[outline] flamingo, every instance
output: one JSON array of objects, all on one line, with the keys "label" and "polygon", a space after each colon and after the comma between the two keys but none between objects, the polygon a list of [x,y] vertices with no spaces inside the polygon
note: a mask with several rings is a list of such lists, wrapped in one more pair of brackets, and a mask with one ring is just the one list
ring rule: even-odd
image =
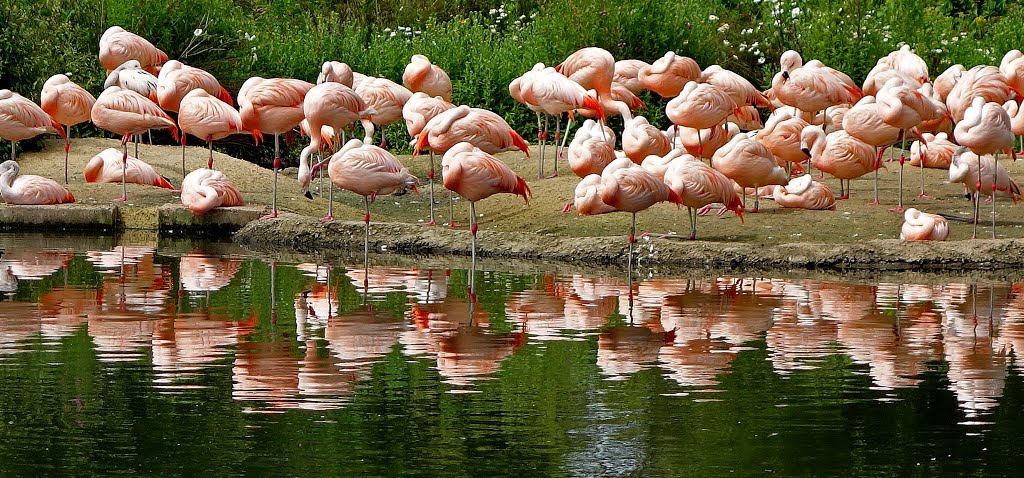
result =
[{"label": "flamingo", "polygon": [[677,96],[689,82],[698,80],[702,73],[696,61],[688,57],[676,55],[674,51],[670,51],[648,66],[642,67],[638,72],[638,80],[646,88],[658,94],[664,98],[669,98]]},{"label": "flamingo", "polygon": [[348,64],[336,61],[328,61],[322,64],[321,72],[318,76],[316,83],[321,84],[327,82],[336,82],[352,88],[354,83],[354,72]]},{"label": "flamingo", "polygon": [[[998,162],[998,152],[1004,152],[1016,160],[1016,153],[1013,149],[1014,138],[1009,115],[999,102],[986,102],[985,96],[975,96],[970,107],[965,111],[962,121],[958,122],[954,130],[954,137],[957,143],[968,148],[978,156],[979,162],[982,155],[996,153],[994,159]],[[992,228],[992,237],[995,238],[995,197],[993,194]],[[993,184],[991,189],[996,189],[996,177],[992,176]]]},{"label": "flamingo", "polygon": [[[452,147],[461,142],[469,142],[489,154],[518,149],[522,151],[529,157],[528,143],[500,116],[488,110],[463,105],[443,112],[430,119],[420,132],[415,141],[413,157],[417,156],[422,149],[427,149],[433,153],[444,154]],[[453,201],[450,193],[449,198],[449,227],[455,227],[453,215]]]},{"label": "flamingo", "polygon": [[574,201],[566,204],[562,212],[569,212],[575,206],[579,215],[595,215],[608,213],[617,211],[617,209],[604,203],[601,194],[601,174],[592,174],[583,178],[577,185],[574,191]]},{"label": "flamingo", "polygon": [[979,65],[963,73],[949,92],[946,98],[946,104],[954,122],[958,123],[965,119],[967,110],[971,107],[975,97],[982,97],[987,102],[994,102],[1001,105],[1012,98],[1015,94],[998,68],[993,66]]},{"label": "flamingo", "polygon": [[[190,134],[207,142],[209,147],[209,154],[207,168],[213,169],[213,141],[221,139],[234,134],[242,133],[242,121],[239,112],[219,98],[214,96],[204,89],[196,88],[189,92],[179,103],[179,110],[178,121],[182,134],[182,144],[185,145],[185,134]],[[185,175],[185,164],[183,155],[182,168],[183,178]]]},{"label": "flamingo", "polygon": [[622,144],[623,152],[635,163],[640,163],[649,155],[662,156],[668,154],[672,147],[670,142],[658,128],[650,124],[644,116],[636,116],[630,121],[625,122],[622,137]]},{"label": "flamingo", "polygon": [[632,251],[632,246],[635,242],[636,214],[659,202],[667,201],[678,205],[682,203],[682,199],[661,180],[640,166],[633,163],[627,158],[619,158],[609,164],[601,174],[601,198],[602,202],[620,211],[631,213],[632,217],[630,232],[628,238],[631,257]]},{"label": "flamingo", "polygon": [[626,88],[635,95],[641,94],[646,88],[639,79],[639,73],[641,69],[651,65],[641,60],[633,59],[617,60],[614,65],[613,82],[618,83]]},{"label": "flamingo", "polygon": [[1010,118],[1011,131],[1016,137],[1021,138],[1021,146],[1020,153],[1024,155],[1024,107],[1021,107],[1021,104],[1014,100],[1010,100],[1003,104],[1003,106]]},{"label": "flamingo", "polygon": [[[340,83],[334,82],[325,82],[312,87],[305,96],[302,109],[310,138],[310,144],[301,151],[299,161],[299,182],[306,197],[311,198],[308,188],[311,180],[309,156],[314,153],[319,153],[323,148],[323,142],[332,143],[330,135],[323,135],[324,126],[334,132],[339,132],[352,123],[360,121],[365,131],[364,142],[371,142],[374,129],[373,123],[368,119],[373,112],[368,108],[362,98],[352,89]],[[329,211],[323,221],[331,221],[333,212]],[[333,207],[333,199],[328,204]],[[333,198],[333,187],[331,193]]]},{"label": "flamingo", "polygon": [[[379,195],[386,195],[410,187],[415,190],[418,180],[389,152],[377,146],[365,143],[358,139],[352,139],[328,160],[328,174],[334,186],[353,192],[364,197],[365,215],[364,255],[368,253],[368,244],[370,217],[369,205]],[[322,162],[314,166],[314,173],[322,166]]]},{"label": "flamingo", "polygon": [[157,78],[157,93],[158,103],[164,110],[177,112],[184,97],[191,91],[198,88],[202,89],[229,105],[233,105],[233,101],[229,92],[221,86],[217,79],[211,74],[202,69],[186,65],[176,60],[170,60],[163,65]]},{"label": "flamingo", "polygon": [[52,179],[34,175],[19,175],[21,169],[15,160],[9,160],[0,164],[0,195],[7,204],[32,205],[57,204],[75,202],[75,198],[68,190]]},{"label": "flamingo", "polygon": [[677,158],[684,157],[696,159],[682,148],[675,148],[663,156],[649,155],[639,164],[645,169],[661,179],[664,179],[665,174],[670,164]]},{"label": "flamingo", "polygon": [[[749,134],[738,134],[715,153],[711,161],[714,168],[743,188],[751,187],[755,188],[755,204],[752,213],[757,213],[759,209],[759,195],[756,191],[761,186],[779,185],[786,184],[790,178],[784,168],[780,167],[771,151]],[[744,188],[743,200],[745,208],[745,198],[746,192]]]},{"label": "flamingo", "polygon": [[[881,156],[887,147],[894,145],[905,134],[900,129],[883,121],[879,110],[880,106],[876,101],[876,97],[868,95],[859,100],[845,115],[842,123],[843,129],[852,136],[873,146],[877,152],[875,162],[880,166]],[[874,169],[874,200],[869,204],[876,205],[880,204],[878,193],[878,168]],[[890,160],[894,153],[890,148]]]},{"label": "flamingo", "polygon": [[812,210],[835,210],[836,200],[830,188],[822,183],[814,181],[810,174],[791,179],[786,186],[776,185],[773,192],[773,198],[782,208],[796,208]]},{"label": "flamingo", "polygon": [[[678,95],[667,103],[665,110],[667,118],[675,125],[677,135],[679,126],[697,129],[708,129],[715,128],[724,123],[728,116],[737,110],[737,106],[726,90],[711,84],[693,82],[686,85]],[[703,155],[703,143],[702,138],[698,135],[698,157]]]},{"label": "flamingo", "polygon": [[274,177],[272,191],[272,212],[263,218],[277,218],[276,191],[278,173],[281,163],[279,140],[280,134],[288,133],[303,120],[303,101],[306,94],[315,85],[301,80],[280,78],[265,79],[260,77],[254,77],[247,80],[242,86],[238,95],[238,101],[240,108],[241,126],[243,130],[251,131],[257,144],[261,141],[264,133],[274,134]]},{"label": "flamingo", "polygon": [[682,147],[688,153],[697,158],[710,160],[719,149],[740,133],[739,127],[734,123],[725,123],[722,128],[699,129],[675,126],[671,127],[671,133],[665,131],[666,137],[673,136],[680,141],[676,148]]},{"label": "flamingo", "polygon": [[411,61],[406,67],[402,76],[403,84],[412,92],[423,92],[432,97],[439,96],[450,103],[452,92],[452,83],[447,73],[436,65],[432,64],[428,57],[420,54],[412,55]]},{"label": "flamingo", "polygon": [[799,53],[788,49],[780,58],[781,71],[772,78],[772,93],[784,104],[795,107],[807,112],[817,112],[839,104],[855,104],[863,95],[860,89],[849,82],[836,70],[808,65],[804,65]]},{"label": "flamingo", "polygon": [[904,154],[907,130],[919,126],[922,122],[935,120],[945,114],[944,107],[915,89],[907,86],[897,85],[895,80],[891,80],[883,86],[876,99],[878,103],[878,111],[883,121],[891,126],[900,128],[903,141],[901,146],[899,164],[900,164],[898,204],[894,211],[900,212],[904,210],[902,201],[903,195],[903,169],[906,158]]},{"label": "flamingo", "polygon": [[936,77],[933,86],[935,91],[943,101],[946,101],[954,86],[967,71],[963,65],[959,64],[955,64],[947,68],[943,73]]},{"label": "flamingo", "polygon": [[[537,106],[541,112],[558,117],[563,113],[583,108],[595,110],[599,119],[604,120],[604,110],[597,97],[596,91],[592,94],[586,90],[578,83],[567,78],[552,68],[539,68],[544,64],[538,64],[532,71],[522,76],[519,83],[520,94],[526,103]],[[544,139],[547,137],[542,135],[541,154],[538,160],[538,178],[543,178]],[[557,175],[557,155],[555,161],[555,175]]]},{"label": "flamingo", "polygon": [[[432,118],[445,111],[455,108],[456,106],[439,96],[432,97],[422,92],[415,92],[403,107],[403,114],[409,135],[415,139]],[[434,189],[435,167],[433,150],[429,150],[431,166],[428,175],[430,186],[430,225],[436,225],[434,203]]]},{"label": "flamingo", "polygon": [[602,134],[596,131],[605,127],[592,120],[587,120],[577,131],[575,136],[568,149],[568,162],[571,169],[580,179],[592,174],[600,174],[606,166],[616,159],[614,147],[614,135],[611,142],[604,139]]},{"label": "flamingo", "polygon": [[949,230],[947,220],[943,217],[939,215],[921,212],[915,208],[908,208],[904,214],[905,221],[901,228],[900,239],[910,241],[923,241],[927,240],[942,241],[948,237]]},{"label": "flamingo", "polygon": [[527,204],[532,193],[526,182],[501,161],[468,142],[461,142],[449,149],[442,158],[443,180],[446,188],[457,193],[470,203],[471,256],[475,266],[478,226],[475,206],[476,202],[499,193],[510,193],[522,197]]},{"label": "flamingo", "polygon": [[767,98],[746,79],[733,71],[725,69],[718,65],[711,65],[704,69],[697,81],[717,86],[725,91],[738,106],[751,106],[759,108],[769,108],[771,105]]},{"label": "flamingo", "polygon": [[16,142],[34,137],[47,132],[56,132],[61,136],[66,138],[63,128],[40,107],[30,100],[18,94],[6,89],[0,89],[0,137],[11,142],[11,161],[16,159]]},{"label": "flamingo", "polygon": [[696,240],[696,220],[699,210],[715,203],[721,203],[725,206],[722,211],[731,210],[743,221],[744,208],[740,198],[733,188],[733,182],[722,173],[690,155],[683,155],[671,161],[664,175],[664,181],[668,186],[681,200],[681,204],[687,207],[691,229],[688,240]]},{"label": "flamingo", "polygon": [[842,199],[849,199],[849,189],[844,184],[880,167],[877,161],[873,146],[852,136],[844,130],[835,131],[826,136],[820,126],[811,126],[804,129],[801,135],[801,148],[819,170],[840,179]]},{"label": "flamingo", "polygon": [[99,61],[101,65],[108,73],[129,60],[137,60],[141,66],[151,73],[156,73],[155,68],[165,63],[168,59],[167,55],[147,40],[118,26],[113,26],[108,28],[100,38],[99,47]]},{"label": "flamingo", "polygon": [[382,137],[381,146],[386,147],[386,140],[383,129],[390,124],[403,120],[403,108],[405,104],[412,96],[412,92],[403,86],[385,78],[368,77],[356,83],[354,89],[363,99],[368,108],[372,108],[376,112],[370,118],[374,125],[379,126],[382,131]]},{"label": "flamingo", "polygon": [[217,207],[244,206],[244,201],[239,191],[221,171],[201,168],[189,173],[183,180],[181,188],[181,200],[183,205],[196,215],[201,215]]},{"label": "flamingo", "polygon": [[169,129],[176,140],[179,132],[173,120],[154,102],[132,90],[111,86],[103,91],[91,110],[92,121],[97,127],[122,136],[121,140],[123,148],[122,167],[122,195],[113,201],[120,202],[127,201],[125,181],[126,177],[128,156],[127,143],[131,136],[152,129]]},{"label": "flamingo", "polygon": [[156,103],[159,101],[158,92],[158,78],[154,75],[143,69],[138,60],[128,60],[109,73],[103,85],[105,90],[111,86],[116,86],[134,91]]},{"label": "flamingo", "polygon": [[800,136],[803,129],[810,125],[802,118],[777,109],[768,119],[763,128],[756,133],[756,137],[764,146],[768,148],[780,163],[787,163],[787,170],[790,164],[799,164],[806,160],[806,155],[800,150]]},{"label": "flamingo", "polygon": [[[85,180],[92,183],[99,182],[111,183],[120,182],[122,178],[122,153],[114,148],[107,148],[93,157],[87,164],[84,171]],[[137,184],[150,185],[173,190],[173,186],[167,179],[163,177],[150,165],[134,157],[128,157],[123,176],[125,181]]]},{"label": "flamingo", "polygon": [[[735,123],[743,131],[759,130],[764,128],[759,112],[756,107],[747,105],[748,106],[741,106],[734,112],[727,117],[727,121]],[[832,109],[833,112],[838,109]]]},{"label": "flamingo", "polygon": [[68,172],[68,165],[70,146],[71,127],[90,120],[91,110],[96,100],[94,96],[86,90],[73,82],[65,74],[58,74],[52,76],[44,83],[40,98],[40,107],[56,122],[66,127],[65,146],[65,184],[69,183]]}]

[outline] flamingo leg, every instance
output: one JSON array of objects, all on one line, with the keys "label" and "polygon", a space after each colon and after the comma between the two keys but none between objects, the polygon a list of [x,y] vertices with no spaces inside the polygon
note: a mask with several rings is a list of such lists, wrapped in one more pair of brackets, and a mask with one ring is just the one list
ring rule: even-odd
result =
[{"label": "flamingo leg", "polygon": [[333,215],[333,181],[328,181],[329,194],[328,211],[326,216],[320,219],[321,222],[331,222],[334,220]]},{"label": "flamingo leg", "polygon": [[995,225],[996,227],[996,184],[998,169],[998,159],[999,155],[997,152],[994,156],[994,161],[995,165],[993,169],[991,188],[992,206],[992,216],[991,220],[992,228],[992,239],[996,239]]},{"label": "flamingo leg", "polygon": [[430,160],[430,169],[428,174],[429,180],[430,195],[429,200],[430,206],[429,204],[430,218],[429,225],[436,225],[435,214],[435,207],[434,198],[435,186],[434,182],[436,172],[435,167],[433,151],[429,150]]},{"label": "flamingo leg", "polygon": [[208,160],[208,169],[213,169],[213,157],[212,136],[208,138],[209,153]]},{"label": "flamingo leg", "polygon": [[543,161],[545,153],[545,148],[547,136],[548,121],[548,117],[546,113],[543,116],[543,127],[541,124],[541,113],[537,111],[538,125],[538,137],[540,141],[540,153],[538,159],[538,179],[543,179]]},{"label": "flamingo leg", "polygon": [[755,185],[754,188],[755,191],[754,194],[755,199],[754,206],[752,213],[757,213],[759,210],[759,189],[758,185]]},{"label": "flamingo leg", "polygon": [[696,220],[697,214],[693,207],[688,207],[688,216],[690,221],[691,231],[689,237],[690,240],[696,240]]},{"label": "flamingo leg", "polygon": [[184,178],[186,175],[186,134],[182,133],[181,138],[181,149],[182,155],[181,153],[182,167],[182,177]]},{"label": "flamingo leg", "polygon": [[16,160],[16,141],[11,140],[11,150],[10,159],[12,160]]},{"label": "flamingo leg", "polygon": [[879,197],[878,182],[879,176],[878,171],[880,168],[881,157],[884,153],[884,149],[876,146],[876,156],[874,166],[874,176],[873,187],[874,195],[873,200],[869,205],[880,205]]},{"label": "flamingo leg", "polygon": [[563,136],[560,148],[560,152],[556,156],[556,166],[557,164],[558,155],[564,155],[566,150],[566,146],[571,128],[575,121],[571,114],[567,122],[567,128],[564,136]]},{"label": "flamingo leg", "polygon": [[262,217],[261,219],[265,219],[276,218],[278,215],[276,204],[277,193],[278,171],[281,163],[279,141],[279,134],[275,133],[274,137],[275,141],[275,151],[273,165],[274,172],[272,190],[272,209],[271,213]]},{"label": "flamingo leg", "polygon": [[122,139],[123,150],[122,165],[122,193],[121,197],[113,199],[113,202],[123,202],[127,201],[126,190],[126,167],[128,156],[128,150],[127,143],[132,134],[126,133]]},{"label": "flamingo leg", "polygon": [[365,224],[364,237],[364,257],[368,257],[368,242],[369,232],[370,216],[369,207],[370,201],[369,196],[364,196],[365,212],[364,220]]},{"label": "flamingo leg", "polygon": [[635,211],[632,215],[632,220],[631,224],[630,233],[628,239],[630,247],[636,242],[635,234],[636,226],[636,214]]},{"label": "flamingo leg", "polygon": [[555,146],[555,155],[553,160],[554,166],[554,171],[552,177],[558,177],[558,160],[560,152],[560,148],[558,146],[558,142],[561,136],[560,124],[561,118],[560,114],[555,117],[556,129],[556,134],[553,143]]},{"label": "flamingo leg", "polygon": [[[471,261],[475,268],[476,259],[477,239],[478,226],[476,213],[475,212],[475,201],[470,201],[470,219],[471,241]],[[475,289],[474,288],[471,284],[471,289]]]},{"label": "flamingo leg", "polygon": [[69,163],[70,140],[71,134],[71,127],[72,126],[68,125],[66,130],[67,134],[65,138],[65,184],[69,184],[69,173],[68,175]]},{"label": "flamingo leg", "polygon": [[135,149],[135,157],[139,159],[139,146],[140,136],[142,135],[135,135],[137,136],[133,136],[133,138]]},{"label": "flamingo leg", "polygon": [[454,221],[454,198],[453,200],[454,193],[449,189],[449,221],[448,226],[451,228],[456,228],[457,224]]}]

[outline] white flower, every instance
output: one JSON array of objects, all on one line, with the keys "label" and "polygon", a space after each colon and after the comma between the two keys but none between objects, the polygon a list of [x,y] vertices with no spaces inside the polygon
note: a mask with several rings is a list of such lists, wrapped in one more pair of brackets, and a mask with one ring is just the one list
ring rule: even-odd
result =
[{"label": "white flower", "polygon": [[203,34],[203,30],[200,28],[201,29],[196,29],[194,32],[194,36],[198,37],[199,36]]},{"label": "white flower", "polygon": [[729,30],[730,26],[728,23],[724,23],[718,28],[718,32],[720,33],[724,33]]},{"label": "white flower", "polygon": [[397,34],[398,33],[393,31],[389,33],[389,38],[392,38],[396,36]]},{"label": "white flower", "polygon": [[801,11],[802,10],[798,7],[795,7],[790,11],[792,18],[796,18],[800,15]]},{"label": "white flower", "polygon": [[764,64],[765,60],[765,58],[763,57],[759,57],[757,61],[757,64],[762,65],[760,64]]},{"label": "white flower", "polygon": [[387,33],[387,32],[391,32],[392,31],[391,28],[387,27],[389,28],[385,28],[383,31]]},{"label": "white flower", "polygon": [[941,49],[935,49],[932,51],[936,54],[940,54],[944,51]]},{"label": "white flower", "polygon": [[719,19],[719,17],[713,14],[712,14],[707,18],[711,21],[718,21]]},{"label": "white flower", "polygon": [[496,14],[497,12],[497,10],[492,8],[492,9],[489,10],[489,14],[492,15]]},{"label": "white flower", "polygon": [[724,46],[729,46],[731,43],[727,40],[723,40],[723,42],[722,42]]}]

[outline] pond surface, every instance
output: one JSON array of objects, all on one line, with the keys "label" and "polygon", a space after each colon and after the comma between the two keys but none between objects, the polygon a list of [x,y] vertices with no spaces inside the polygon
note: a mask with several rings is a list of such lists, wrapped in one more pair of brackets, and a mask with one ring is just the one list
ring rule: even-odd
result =
[{"label": "pond surface", "polygon": [[272,263],[242,255],[218,256],[201,248],[169,250],[91,241],[52,243],[7,239],[0,268],[0,471],[9,475],[532,476],[856,476],[1015,475],[1024,463],[1018,442],[1024,429],[1024,395],[1017,354],[1024,345],[1024,285],[998,282],[899,284],[745,277],[627,279],[573,275],[475,272],[476,302],[469,300],[467,270]]}]

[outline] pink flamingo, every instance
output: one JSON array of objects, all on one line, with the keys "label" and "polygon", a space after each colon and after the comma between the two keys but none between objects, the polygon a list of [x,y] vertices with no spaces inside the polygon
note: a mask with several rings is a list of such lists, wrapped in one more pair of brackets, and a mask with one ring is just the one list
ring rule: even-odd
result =
[{"label": "pink flamingo", "polygon": [[321,84],[327,82],[336,82],[352,88],[354,83],[354,73],[350,66],[345,63],[336,61],[327,61],[322,66],[321,72],[318,76],[316,83]]},{"label": "pink flamingo", "polygon": [[1011,131],[1016,137],[1021,138],[1021,149],[1019,150],[1020,154],[1024,154],[1024,107],[1021,107],[1021,104],[1014,100],[1010,100],[1003,104],[1003,106],[1010,118]]},{"label": "pink flamingo", "polygon": [[840,104],[855,104],[863,95],[860,89],[849,83],[835,70],[804,65],[799,53],[788,49],[780,58],[781,71],[772,79],[772,89],[775,96],[784,104],[809,112],[822,111],[829,107]]},{"label": "pink flamingo", "polygon": [[[403,107],[403,115],[410,136],[415,139],[432,118],[445,111],[455,108],[453,104],[438,96],[432,97],[422,92],[416,92]],[[433,150],[429,150],[430,156],[430,169],[428,173],[430,192],[430,225],[435,225],[434,190],[435,166]]]},{"label": "pink flamingo", "polygon": [[979,65],[963,73],[949,92],[946,98],[946,104],[954,122],[958,123],[965,119],[966,113],[976,97],[982,97],[987,102],[994,102],[1001,105],[1012,98],[1015,93],[1000,70],[993,66]]},{"label": "pink flamingo", "polygon": [[405,104],[412,96],[412,92],[403,86],[385,78],[368,77],[356,83],[354,89],[363,99],[368,108],[372,108],[376,112],[370,118],[373,123],[381,128],[382,134],[381,147],[388,147],[383,129],[388,125],[403,120],[403,108]]},{"label": "pink flamingo", "polygon": [[201,168],[191,172],[184,178],[181,188],[181,200],[183,205],[196,215],[201,215],[217,207],[244,206],[244,201],[239,191],[221,171]]},{"label": "pink flamingo", "polygon": [[959,146],[949,140],[946,133],[933,134],[929,133],[922,133],[919,140],[913,142],[910,149],[910,165],[921,167],[921,196],[925,196],[924,185],[924,168],[948,169],[955,151]]},{"label": "pink flamingo", "polygon": [[134,91],[115,86],[111,86],[102,93],[92,108],[91,115],[93,123],[100,128],[121,136],[122,145],[124,149],[122,160],[122,196],[113,200],[119,202],[127,201],[126,187],[125,183],[128,157],[127,143],[131,136],[152,129],[169,129],[176,140],[178,135],[178,130],[171,118],[154,102]]},{"label": "pink flamingo", "polygon": [[638,79],[643,86],[665,98],[669,98],[677,96],[689,82],[698,80],[702,73],[696,61],[688,57],[676,55],[674,52],[670,51],[647,67],[642,67],[638,73]]},{"label": "pink flamingo", "polygon": [[646,88],[639,79],[639,73],[641,69],[650,65],[642,60],[632,59],[620,60],[614,63],[613,83],[618,83],[625,87],[635,95],[641,94]]},{"label": "pink flamingo", "polygon": [[1014,202],[1021,194],[1021,189],[1017,182],[1010,178],[1007,171],[990,155],[977,155],[965,147],[960,147],[953,155],[949,171],[949,182],[959,182],[964,184],[966,191],[970,193],[974,212],[973,224],[975,224],[972,239],[977,237],[976,232],[980,210],[980,196],[984,194],[990,195],[993,202],[997,193],[1010,197]]},{"label": "pink flamingo", "polygon": [[11,160],[16,159],[16,142],[34,137],[47,132],[55,132],[66,138],[63,128],[40,107],[30,100],[18,94],[6,89],[0,89],[0,137],[11,142]]},{"label": "pink flamingo", "polygon": [[[471,252],[473,264],[475,264],[478,227],[475,202],[500,193],[509,193],[522,197],[527,204],[531,195],[530,189],[526,182],[501,161],[468,142],[461,142],[448,150],[442,158],[443,180],[446,188],[457,193],[470,202],[470,225],[472,245]],[[471,283],[470,289],[474,290]]]},{"label": "pink flamingo", "polygon": [[[307,198],[312,198],[308,188],[312,178],[311,169],[309,165],[309,156],[322,150],[324,141],[332,143],[330,136],[321,134],[325,126],[335,132],[343,132],[345,127],[357,121],[361,122],[365,132],[364,143],[371,143],[375,125],[368,119],[374,110],[368,108],[362,98],[352,89],[340,83],[334,82],[324,82],[310,89],[303,102],[303,111],[310,134],[310,144],[301,151],[300,156],[298,180]],[[330,186],[329,205],[328,214],[321,221],[328,222],[333,220],[333,186]]]},{"label": "pink flamingo", "polygon": [[943,241],[948,237],[949,231],[947,220],[943,217],[935,214],[925,213],[920,211],[915,208],[908,208],[904,214],[905,221],[901,228],[900,239],[910,241]]},{"label": "pink flamingo", "polygon": [[257,144],[261,141],[264,133],[273,134],[275,151],[273,165],[274,172],[272,200],[272,212],[263,218],[277,218],[276,194],[278,173],[281,163],[279,140],[280,134],[291,132],[303,119],[303,101],[306,94],[315,85],[301,80],[280,78],[264,79],[257,76],[247,80],[242,86],[238,95],[238,102],[240,107],[241,129],[252,132]]},{"label": "pink flamingo", "polygon": [[759,108],[769,108],[771,105],[767,98],[746,79],[733,71],[725,69],[718,65],[711,65],[703,70],[698,81],[716,86],[726,91],[737,106],[753,106]]},{"label": "pink flamingo", "polygon": [[52,179],[34,175],[20,175],[20,166],[14,160],[9,160],[0,164],[0,195],[7,204],[36,205],[55,204],[75,202],[75,198],[68,190]]},{"label": "pink flamingo", "polygon": [[129,60],[122,64],[109,73],[107,78],[104,83],[104,89],[115,86],[134,91],[156,103],[158,102],[158,78],[154,75],[144,70],[137,60]]},{"label": "pink flamingo", "polygon": [[[1003,152],[1009,155],[1016,161],[1016,153],[1013,149],[1014,138],[1009,115],[999,102],[986,102],[985,96],[975,96],[971,105],[965,112],[963,119],[956,124],[954,131],[954,137],[957,143],[970,149],[973,153],[977,154],[980,162],[981,155],[996,153],[994,160],[998,161],[998,153]],[[995,239],[995,196],[993,195],[992,235]],[[991,189],[996,189],[996,177],[992,176],[993,184]]]},{"label": "pink flamingo", "polygon": [[826,136],[820,126],[811,126],[804,129],[801,135],[801,147],[818,169],[840,179],[842,199],[849,199],[849,181],[860,177],[880,167],[877,161],[873,146],[852,136],[844,130],[835,131]]},{"label": "pink flamingo", "polygon": [[[905,134],[900,129],[883,121],[879,105],[874,96],[865,96],[860,100],[845,114],[842,124],[843,129],[852,136],[874,147],[877,152],[875,161],[880,167],[881,157],[887,147],[894,145]],[[874,171],[874,200],[869,204],[876,205],[880,204],[878,193],[878,167]],[[890,161],[893,157],[894,151],[890,148]]]},{"label": "pink flamingo", "polygon": [[[189,92],[180,102],[178,120],[182,132],[181,145],[185,145],[185,133],[190,134],[207,142],[209,147],[208,163],[207,168],[213,169],[213,141],[221,139],[234,134],[242,133],[242,121],[239,112],[219,98],[214,96],[204,89],[196,88]],[[183,178],[185,175],[185,164],[183,155],[182,168]]]},{"label": "pink flamingo", "polygon": [[953,88],[959,80],[967,71],[963,65],[959,64],[954,64],[948,68],[936,78],[933,84],[934,89],[944,103],[946,101]]},{"label": "pink flamingo", "polygon": [[814,181],[810,174],[792,179],[786,186],[776,185],[773,192],[773,198],[780,207],[787,208],[796,208],[812,210],[835,210],[836,200],[830,188],[822,183]]},{"label": "pink flamingo", "polygon": [[644,116],[636,116],[630,121],[625,122],[622,137],[622,144],[623,152],[635,163],[641,163],[649,155],[664,156],[672,149],[671,143],[658,128],[650,124]]},{"label": "pink flamingo", "polygon": [[167,55],[147,40],[118,26],[113,26],[108,28],[100,38],[99,47],[99,60],[101,65],[108,73],[129,60],[138,60],[141,66],[151,73],[157,73],[156,68],[165,63],[168,59]]},{"label": "pink flamingo", "polygon": [[942,105],[926,96],[916,89],[906,86],[897,85],[894,80],[889,80],[879,93],[876,99],[878,103],[878,111],[883,122],[900,129],[903,142],[901,146],[899,162],[900,166],[898,204],[894,211],[900,212],[904,210],[902,201],[903,195],[903,169],[906,158],[904,154],[906,139],[906,131],[916,127],[925,121],[931,121],[941,117],[946,114]]},{"label": "pink flamingo", "polygon": [[664,181],[668,186],[681,200],[681,204],[687,207],[691,229],[688,240],[696,240],[696,221],[699,211],[714,203],[722,203],[724,207],[721,212],[731,210],[743,221],[744,208],[740,198],[733,188],[733,181],[717,170],[690,155],[684,155],[670,162],[664,176]]},{"label": "pink flamingo", "polygon": [[601,197],[601,174],[592,174],[583,178],[577,185],[574,191],[574,201],[566,204],[562,212],[568,212],[575,206],[579,215],[595,215],[608,213],[617,211],[617,209],[604,203]]},{"label": "pink flamingo", "polygon": [[575,136],[568,149],[568,161],[570,168],[578,177],[583,178],[592,174],[600,174],[606,166],[616,159],[614,147],[614,136],[609,143],[598,130],[604,128],[600,124],[589,119],[577,131]]},{"label": "pink flamingo", "polygon": [[601,174],[601,196],[602,202],[620,211],[631,213],[632,217],[630,232],[628,237],[631,255],[632,244],[636,242],[635,236],[636,224],[636,214],[659,202],[667,201],[678,205],[682,203],[682,199],[661,180],[640,166],[633,163],[627,158],[620,158],[609,164]]},{"label": "pink flamingo", "polygon": [[789,170],[789,164],[799,164],[808,159],[802,151],[800,144],[800,136],[803,129],[810,124],[801,118],[777,109],[768,119],[763,128],[756,133],[756,137],[763,145],[769,149],[779,162],[787,164]]},{"label": "pink flamingo", "polygon": [[672,135],[666,132],[666,136],[672,136],[680,142],[676,147],[682,146],[687,152],[697,158],[710,160],[718,150],[733,138],[741,133],[736,123],[725,123],[721,128],[717,127],[706,129],[698,129],[676,126],[671,127]]},{"label": "pink flamingo", "polygon": [[[127,165],[122,165],[123,160],[121,152],[113,148],[108,148],[95,155],[87,164],[84,171],[85,182],[117,183],[121,181],[123,176],[125,181],[131,183],[155,186],[173,190],[173,185],[150,165],[134,157],[127,157]],[[125,170],[122,175],[122,166]]]},{"label": "pink flamingo", "polygon": [[40,98],[40,107],[56,122],[66,127],[65,146],[65,184],[69,183],[68,172],[68,163],[70,147],[71,126],[90,120],[92,106],[96,100],[91,93],[73,82],[66,75],[58,74],[51,77],[44,83]]},{"label": "pink flamingo", "polygon": [[[714,154],[711,163],[714,168],[743,188],[752,187],[756,189],[762,186],[778,185],[787,184],[789,177],[784,168],[780,167],[770,150],[748,134],[739,134],[734,137]],[[759,194],[755,193],[755,203],[751,213],[757,213],[759,209]],[[743,200],[744,206],[746,192],[744,188]]]},{"label": "pink flamingo", "polygon": [[418,54],[412,56],[411,61],[406,67],[402,76],[403,84],[412,92],[423,92],[432,97],[439,96],[446,101],[451,101],[452,89],[452,83],[447,73],[436,65],[432,64],[428,57]]},{"label": "pink flamingo", "polygon": [[229,92],[221,86],[217,79],[211,74],[202,69],[186,65],[176,60],[170,60],[163,65],[157,78],[157,93],[158,103],[164,110],[178,112],[182,100],[189,92],[197,88],[202,89],[229,105],[233,105],[233,101]]},{"label": "pink flamingo", "polygon": [[[408,187],[415,189],[418,181],[390,152],[374,145],[365,143],[358,139],[352,139],[328,160],[328,174],[334,186],[353,192],[364,197],[365,215],[364,255],[368,253],[368,243],[370,218],[369,205],[379,195],[387,195]],[[314,166],[314,173],[324,163],[322,162]]]}]

